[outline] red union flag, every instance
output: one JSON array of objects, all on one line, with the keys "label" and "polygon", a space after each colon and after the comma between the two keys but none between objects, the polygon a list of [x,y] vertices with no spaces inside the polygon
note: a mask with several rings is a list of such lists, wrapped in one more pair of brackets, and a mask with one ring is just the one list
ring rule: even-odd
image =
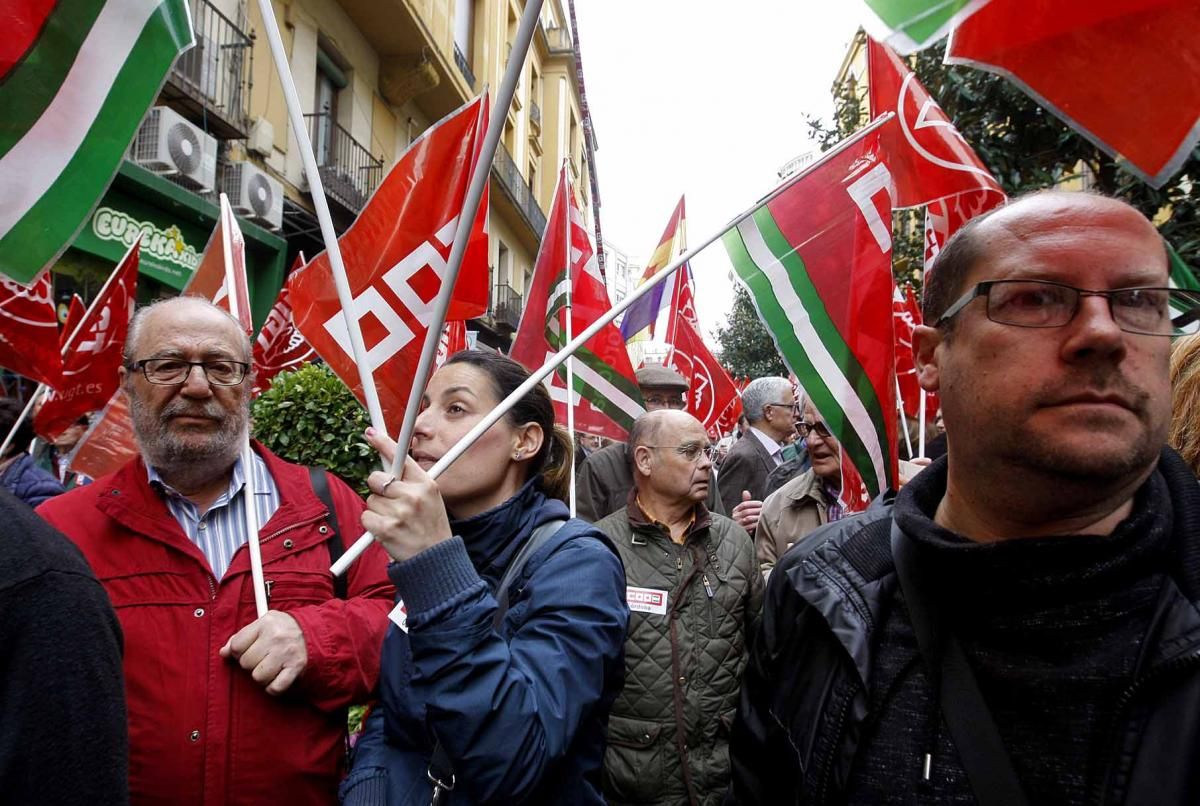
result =
[{"label": "red union flag", "polygon": [[445,364],[449,357],[468,348],[468,343],[466,327],[466,322],[461,320],[445,322],[437,353],[435,357],[435,367],[439,368]]},{"label": "red union flag", "polygon": [[76,293],[72,295],[68,309],[60,334],[60,345],[64,346],[74,331],[79,325],[86,313],[86,308],[80,296]]},{"label": "red union flag", "polygon": [[[919,304],[912,286],[905,286],[903,291],[897,287],[894,294],[893,305],[894,327],[896,343],[896,367],[898,388],[905,413],[911,419],[919,416],[921,395],[922,391],[918,383],[912,345],[914,329],[923,323]],[[937,410],[938,403],[936,395],[926,392],[926,405],[927,417]]]},{"label": "red union flag", "polygon": [[[246,274],[244,238],[226,195],[222,193],[219,198],[219,211],[218,220],[199,264],[182,292],[183,295],[202,296],[237,317],[248,335],[253,332]],[[235,288],[235,294],[230,294],[230,287]]]},{"label": "red union flag", "polygon": [[1200,4],[1193,0],[1062,0],[1034,3],[1019,0],[994,0],[953,31],[945,61],[952,64],[965,64],[995,73],[1013,81],[1036,101],[1157,188],[1184,165],[1200,138]]},{"label": "red union flag", "polygon": [[0,365],[16,373],[52,387],[57,387],[61,381],[61,359],[59,339],[57,335],[58,321],[53,302],[50,273],[46,272],[28,288],[0,275]]},{"label": "red union flag", "polygon": [[667,340],[672,348],[668,361],[688,382],[688,411],[700,421],[708,432],[717,433],[722,416],[740,396],[732,379],[711,353],[701,336],[695,306],[690,266],[686,264],[678,268],[674,281],[667,330]]},{"label": "red union flag", "polygon": [[[361,328],[368,366],[373,375],[389,432],[398,433],[452,245],[470,179],[476,167],[487,120],[487,97],[483,95],[433,126],[402,155],[351,227],[338,241],[354,302],[351,315]],[[336,291],[327,253],[320,254],[288,280],[294,319],[301,333],[359,399],[365,401],[353,355],[349,331]],[[486,218],[488,203],[486,192],[472,229],[446,320],[465,320],[484,314],[488,305],[488,280]]]},{"label": "red union flag", "polygon": [[[255,341],[253,355],[255,378],[252,395],[256,396],[269,387],[273,378],[281,372],[296,369],[313,360],[317,355],[295,326],[287,284],[281,288],[277,299]],[[304,256],[300,253],[293,267],[293,273],[304,265]]]},{"label": "red union flag", "polygon": [[[546,359],[566,344],[565,315],[570,310],[572,335],[579,334],[611,308],[579,207],[577,207],[565,169],[560,171],[550,215],[527,296],[528,300],[509,355],[531,370],[542,366]],[[635,419],[645,411],[622,334],[611,322],[592,337],[572,357],[574,423],[576,430],[624,441]],[[567,422],[568,395],[565,363],[550,378],[549,387],[559,423]]]},{"label": "red union flag", "polygon": [[119,384],[119,370],[129,322],[135,303],[140,237],[129,250],[106,282],[81,322],[64,347],[62,382],[48,397],[33,421],[36,434],[48,440],[53,439],[82,415],[103,408],[116,391]]},{"label": "red union flag", "polygon": [[138,455],[138,449],[133,437],[131,420],[126,397],[122,394],[114,394],[100,416],[95,419],[70,456],[68,463],[69,470],[88,476],[93,479],[112,474]]}]

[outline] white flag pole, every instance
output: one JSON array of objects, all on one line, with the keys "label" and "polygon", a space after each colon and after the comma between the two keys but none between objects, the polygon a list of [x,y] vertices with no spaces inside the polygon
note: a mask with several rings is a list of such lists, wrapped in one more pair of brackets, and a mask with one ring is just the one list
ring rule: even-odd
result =
[{"label": "white flag pole", "polygon": [[[894,117],[894,113],[887,113],[878,117],[865,128],[825,153],[821,157],[738,215],[696,247],[687,251],[636,287],[622,300],[599,317],[555,354],[551,356],[519,386],[478,422],[427,471],[430,477],[435,480],[480,437],[506,414],[519,401],[596,334],[669,277],[679,268],[767,203],[782,193],[797,181],[844,149],[847,145]],[[341,575],[370,546],[375,538],[367,532],[353,544],[331,568],[333,575]],[[397,458],[402,456],[401,448],[397,445]]]},{"label": "white flag pole", "polygon": [[368,360],[350,287],[310,138],[304,119],[298,95],[274,13],[271,0],[256,0],[273,59],[282,87],[288,113],[311,192],[312,200],[328,255],[335,286],[347,328],[355,361],[372,425],[382,433],[386,433],[386,427],[378,394]]},{"label": "white flag pole", "polygon": [[425,340],[405,409],[400,432],[397,438],[397,450],[389,472],[400,476],[407,455],[426,382],[433,367],[442,330],[479,206],[490,177],[490,170],[502,135],[508,112],[521,75],[529,48],[538,24],[543,0],[529,0],[525,6],[491,114],[476,166],[470,180],[441,286],[435,301]]},{"label": "white flag pole", "polygon": [[922,388],[919,401],[919,417],[918,450],[920,458],[925,458],[926,454],[925,436],[926,428],[926,392]]},{"label": "white flag pole", "polygon": [[909,436],[908,422],[904,408],[903,398],[898,376],[896,378],[897,408],[901,421],[901,425],[908,454],[910,460],[914,457],[910,434]]},{"label": "white flag pole", "polygon": [[[569,179],[563,183],[564,197],[564,251],[566,286],[565,291],[565,342],[570,342],[573,334],[572,311],[572,302],[573,282],[571,252],[571,187]],[[573,356],[568,356],[566,363],[566,379],[567,393],[566,397],[567,425],[571,446],[575,448],[575,397],[573,363]],[[575,464],[572,460],[570,469],[569,492],[569,511],[572,518],[576,517],[576,485]],[[565,163],[562,172],[566,176]]]},{"label": "white flag pole", "polygon": [[[242,439],[240,456],[244,481],[243,493],[244,513],[252,580],[257,615],[260,619],[267,613],[269,604],[267,597],[262,562],[257,505],[258,488],[248,427]],[[231,250],[232,228],[237,226],[226,196],[223,192],[219,197],[222,236],[221,245],[225,269],[225,283],[230,313],[235,320],[242,321],[239,303],[239,288]]]}]

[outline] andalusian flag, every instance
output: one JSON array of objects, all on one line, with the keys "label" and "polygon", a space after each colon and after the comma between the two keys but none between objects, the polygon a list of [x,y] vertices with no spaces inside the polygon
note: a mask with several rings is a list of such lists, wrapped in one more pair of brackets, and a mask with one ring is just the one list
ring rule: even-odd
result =
[{"label": "andalusian flag", "polygon": [[0,272],[26,284],[51,265],[74,238],[111,181],[145,113],[155,99],[176,57],[194,43],[189,11],[186,0],[14,0],[0,14],[0,162]]},{"label": "andalusian flag", "polygon": [[[654,338],[656,322],[663,304],[665,283],[661,283],[629,307],[624,314],[620,330],[623,337],[628,342]],[[684,251],[685,233],[684,228],[685,208],[682,195],[658,244],[643,272],[639,285],[645,282]]]},{"label": "andalusian flag", "polygon": [[[885,117],[843,143],[780,190],[722,237],[738,277],[750,294],[782,357],[843,447],[843,468],[849,460],[860,476],[870,498],[894,485],[897,441],[895,359],[893,347],[891,249],[891,175],[880,157],[880,126]],[[866,504],[859,491],[843,489],[843,501],[854,511]]]},{"label": "andalusian flag", "polygon": [[877,40],[885,41],[901,53],[908,54],[932,44],[949,33],[950,29],[987,4],[991,0],[863,0],[872,12],[864,19],[864,26],[870,35]]},{"label": "andalusian flag", "polygon": [[[1193,270],[1182,258],[1169,242],[1164,241],[1167,250],[1169,262],[1169,287],[1200,294],[1200,281]],[[1197,310],[1194,301],[1173,298],[1171,303],[1177,315],[1189,313]],[[1200,332],[1200,321],[1193,321],[1187,320],[1179,323],[1175,331],[1176,335],[1188,334]]]}]

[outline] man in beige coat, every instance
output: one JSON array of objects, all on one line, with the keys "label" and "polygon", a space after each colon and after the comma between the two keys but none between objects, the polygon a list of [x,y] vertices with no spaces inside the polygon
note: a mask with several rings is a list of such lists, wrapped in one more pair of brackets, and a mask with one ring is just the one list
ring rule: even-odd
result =
[{"label": "man in beige coat", "polygon": [[803,406],[803,422],[797,425],[801,438],[805,439],[812,465],[811,469],[788,482],[764,501],[755,538],[756,556],[764,575],[768,576],[777,561],[791,546],[823,524],[841,517],[842,511],[838,498],[841,483],[840,466],[840,445],[807,399]]}]

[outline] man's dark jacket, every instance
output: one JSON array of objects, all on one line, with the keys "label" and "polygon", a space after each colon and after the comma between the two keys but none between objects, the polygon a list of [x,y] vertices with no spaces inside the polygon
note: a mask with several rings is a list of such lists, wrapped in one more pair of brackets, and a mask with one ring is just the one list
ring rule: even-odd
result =
[{"label": "man's dark jacket", "polygon": [[109,599],[77,547],[6,491],[0,491],[0,803],[115,806],[128,803],[128,741],[122,661],[122,632]]},{"label": "man's dark jacket", "polygon": [[722,501],[727,512],[731,512],[742,500],[742,490],[749,490],[752,500],[761,501],[766,498],[766,481],[769,474],[777,465],[760,439],[748,429],[743,436],[731,447],[720,469],[719,475]]},{"label": "man's dark jacket", "polygon": [[[577,478],[576,501],[578,518],[594,523],[626,506],[628,495],[633,486],[632,460],[627,443],[613,443],[589,455],[580,468]],[[706,508],[713,514],[726,515],[727,511],[722,504],[716,474],[711,474]]]},{"label": "man's dark jacket", "polygon": [[[876,503],[865,514],[826,526],[786,553],[769,580],[761,627],[753,644],[731,745],[734,774],[732,800],[738,803],[845,803],[862,741],[880,717],[869,708],[880,693],[872,689],[872,672],[880,646],[879,628],[898,601],[898,584],[890,546],[896,527],[891,505]],[[1200,485],[1175,453],[1164,449],[1158,467],[1173,515],[1165,571],[1151,630],[1140,646],[1136,676],[1116,703],[1115,717],[1106,739],[1111,749],[1094,784],[1092,802],[1107,804],[1200,803],[1200,767],[1190,761],[1200,750],[1200,531]],[[920,474],[945,473],[945,459]]]}]

